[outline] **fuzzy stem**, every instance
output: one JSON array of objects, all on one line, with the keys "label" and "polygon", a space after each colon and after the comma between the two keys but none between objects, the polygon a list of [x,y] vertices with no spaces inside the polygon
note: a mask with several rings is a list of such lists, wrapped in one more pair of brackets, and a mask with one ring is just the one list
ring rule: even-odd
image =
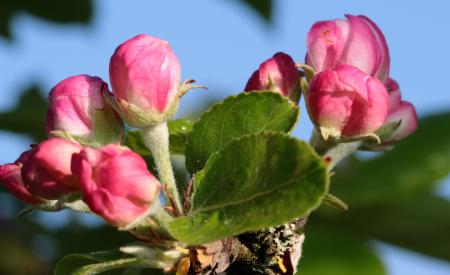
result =
[{"label": "fuzzy stem", "polygon": [[361,145],[363,141],[356,141],[336,144],[331,142],[324,141],[320,134],[315,130],[314,130],[312,134],[310,139],[310,143],[314,148],[318,154],[322,155],[324,159],[326,159],[329,163],[328,169],[331,171],[338,163],[348,156],[355,152]]},{"label": "fuzzy stem", "polygon": [[173,217],[169,215],[159,202],[158,202],[153,211],[152,217],[158,225],[162,228],[167,232],[168,227],[169,223],[173,220]]},{"label": "fuzzy stem", "polygon": [[342,143],[338,144],[332,148],[330,149],[323,155],[325,159],[329,161],[329,164],[328,168],[330,171],[341,161],[345,158],[353,153],[361,146],[362,142],[363,141],[356,141],[354,142]]},{"label": "fuzzy stem", "polygon": [[321,136],[317,131],[318,130],[313,130],[312,134],[311,135],[310,142],[311,146],[315,149],[318,154],[323,155],[327,150],[333,146],[333,145],[326,142],[325,142]]},{"label": "fuzzy stem", "polygon": [[169,146],[169,133],[168,129],[167,122],[163,122],[159,124],[146,127],[140,129],[142,134],[143,140],[145,144],[150,150],[155,161],[156,167],[158,171],[158,175],[160,180],[165,186],[167,191],[165,194],[167,203],[170,203],[172,201],[171,197],[175,201],[176,207],[180,210],[182,209],[178,191],[176,187],[174,175],[170,159]]},{"label": "fuzzy stem", "polygon": [[153,231],[166,240],[172,240],[173,238],[170,233],[168,229],[169,223],[174,219],[164,208],[158,200],[150,207],[148,215],[146,215],[132,227],[126,229],[133,229],[138,232],[143,231],[147,233],[149,229],[153,230]]}]

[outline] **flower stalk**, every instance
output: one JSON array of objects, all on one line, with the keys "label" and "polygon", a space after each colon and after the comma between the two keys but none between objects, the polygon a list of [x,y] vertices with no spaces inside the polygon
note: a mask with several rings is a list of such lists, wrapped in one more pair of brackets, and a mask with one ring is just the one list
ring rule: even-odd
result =
[{"label": "flower stalk", "polygon": [[175,203],[178,210],[182,209],[180,198],[176,186],[175,179],[170,159],[169,144],[169,133],[167,123],[165,121],[156,125],[148,126],[140,129],[142,134],[143,140],[145,144],[150,150],[154,159],[160,180],[165,186],[165,194],[166,200],[169,204],[173,200]]},{"label": "flower stalk", "polygon": [[330,149],[324,154],[324,158],[328,161],[328,168],[330,172],[340,161],[341,161],[356,151],[362,145],[362,141],[353,141],[355,142],[340,143]]}]

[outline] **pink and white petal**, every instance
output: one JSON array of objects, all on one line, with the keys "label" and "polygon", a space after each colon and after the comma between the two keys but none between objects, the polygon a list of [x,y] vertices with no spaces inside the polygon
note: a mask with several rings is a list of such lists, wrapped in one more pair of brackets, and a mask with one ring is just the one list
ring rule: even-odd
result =
[{"label": "pink and white petal", "polygon": [[368,107],[366,113],[363,117],[362,123],[361,124],[366,133],[373,133],[383,125],[386,119],[388,114],[389,104],[389,98],[386,90],[382,82],[375,78],[371,78],[367,81],[368,101]]},{"label": "pink and white petal", "polygon": [[400,140],[408,136],[416,130],[418,126],[418,117],[414,106],[410,103],[406,101],[402,101],[401,106],[391,113],[389,115],[385,123],[396,122],[401,122],[399,126],[394,133],[386,142],[391,142]]},{"label": "pink and white petal", "polygon": [[3,165],[0,165],[0,184],[1,184],[18,199],[28,204],[35,205],[39,204],[43,202],[42,200],[33,196],[25,187],[22,180],[21,171],[21,165],[17,164],[7,164]]},{"label": "pink and white petal", "polygon": [[358,68],[367,74],[372,75],[376,73],[378,67],[381,63],[381,51],[378,46],[378,42],[371,28],[364,19],[357,16],[346,15],[350,23],[350,35],[346,52],[343,56],[346,56],[344,63],[350,64]]},{"label": "pink and white petal", "polygon": [[321,21],[314,24],[308,33],[307,38],[307,46],[308,52],[306,58],[306,63],[314,68],[318,72],[334,67],[336,65],[344,62],[343,57],[344,52],[347,46],[347,42],[349,33],[349,26],[347,21],[343,20],[336,20],[332,21]]},{"label": "pink and white petal", "polygon": [[381,30],[372,20],[365,16],[358,16],[361,18],[367,22],[367,23],[371,28],[375,35],[375,37],[378,43],[378,46],[381,50],[380,55],[381,61],[376,72],[375,72],[374,76],[381,80],[384,84],[385,83],[390,80],[389,79],[390,63],[390,55],[387,43],[385,38]]}]

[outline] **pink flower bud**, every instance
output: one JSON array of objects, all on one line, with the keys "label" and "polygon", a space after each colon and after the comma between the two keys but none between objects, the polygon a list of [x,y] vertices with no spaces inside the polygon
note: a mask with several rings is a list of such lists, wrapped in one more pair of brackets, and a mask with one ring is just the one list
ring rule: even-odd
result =
[{"label": "pink flower bud", "polygon": [[318,72],[328,69],[340,64],[349,64],[354,66],[366,73],[379,79],[384,83],[388,80],[389,75],[390,59],[389,52],[386,41],[381,31],[375,23],[365,16],[360,16],[346,15],[348,20],[340,19],[328,21],[321,21],[314,24],[308,33],[307,38],[307,44],[308,52],[306,58],[306,63],[311,66]]},{"label": "pink flower bud", "polygon": [[78,185],[71,172],[71,163],[72,155],[79,152],[83,147],[79,144],[60,138],[52,138],[41,143],[35,148],[23,157],[23,166],[21,172],[24,183],[29,192],[35,196],[47,199],[57,199],[61,196],[78,190]]},{"label": "pink flower bud", "polygon": [[78,178],[83,195],[83,199],[92,211],[103,217],[107,221],[111,224],[120,227],[124,227],[147,214],[150,206],[154,201],[158,199],[158,194],[161,188],[161,184],[148,170],[145,161],[137,154],[127,148],[114,145],[110,145],[97,149],[87,147],[78,154],[74,156],[72,164],[72,170]]},{"label": "pink flower bud", "polygon": [[118,47],[112,56],[110,62],[110,79],[114,96],[118,102],[125,118],[133,126],[142,126],[139,124],[153,124],[152,120],[165,119],[163,118],[148,118],[148,116],[163,116],[168,113],[173,114],[178,106],[179,97],[178,94],[178,87],[180,79],[180,65],[168,42],[145,34],[141,34],[126,41]]},{"label": "pink flower bud", "polygon": [[412,133],[417,129],[418,125],[418,119],[416,111],[413,105],[406,101],[402,101],[401,97],[401,93],[398,84],[390,78],[386,86],[388,90],[389,96],[389,113],[384,125],[395,124],[399,123],[398,127],[394,131],[390,136],[383,140],[383,143],[393,143],[402,139],[406,137]]},{"label": "pink flower bud", "polygon": [[311,83],[307,98],[307,102],[310,113],[314,122],[320,129],[325,139],[329,136],[336,138],[344,137],[351,138],[373,134],[384,122],[387,116],[388,110],[388,95],[384,86],[379,80],[364,73],[353,66],[342,64],[333,69],[329,69],[321,72],[315,76]]},{"label": "pink flower bud", "polygon": [[244,91],[261,90],[269,90],[278,92],[296,102],[300,99],[299,73],[292,58],[285,53],[279,52],[269,59],[260,65],[259,69],[254,72],[248,81]]},{"label": "pink flower bud", "polygon": [[41,199],[35,197],[26,189],[22,180],[21,171],[23,156],[24,154],[28,154],[30,152],[26,152],[14,163],[6,164],[4,165],[0,165],[0,183],[3,183],[3,186],[10,192],[18,199],[28,204],[37,205],[43,202]]},{"label": "pink flower bud", "polygon": [[104,100],[103,94],[108,92],[107,84],[100,78],[86,75],[80,75],[67,78],[57,84],[51,91],[48,98],[49,106],[47,114],[46,129],[49,136],[61,136],[68,135],[73,137],[79,141],[81,139],[88,142],[96,142],[102,144],[121,141],[123,131],[123,126],[119,116]]}]

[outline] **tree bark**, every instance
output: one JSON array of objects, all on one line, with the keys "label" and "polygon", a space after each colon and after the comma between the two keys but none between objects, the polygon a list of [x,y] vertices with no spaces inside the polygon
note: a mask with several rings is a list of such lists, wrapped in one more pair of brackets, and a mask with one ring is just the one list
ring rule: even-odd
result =
[{"label": "tree bark", "polygon": [[200,274],[204,275],[223,274],[233,275],[242,274],[265,274],[272,275],[276,274],[291,275],[295,274],[297,267],[297,263],[301,256],[303,242],[304,238],[303,229],[306,223],[307,218],[302,218],[287,224],[259,231],[246,233],[236,237],[233,237],[220,241],[209,243],[191,250],[190,260],[191,266],[189,274]]}]

